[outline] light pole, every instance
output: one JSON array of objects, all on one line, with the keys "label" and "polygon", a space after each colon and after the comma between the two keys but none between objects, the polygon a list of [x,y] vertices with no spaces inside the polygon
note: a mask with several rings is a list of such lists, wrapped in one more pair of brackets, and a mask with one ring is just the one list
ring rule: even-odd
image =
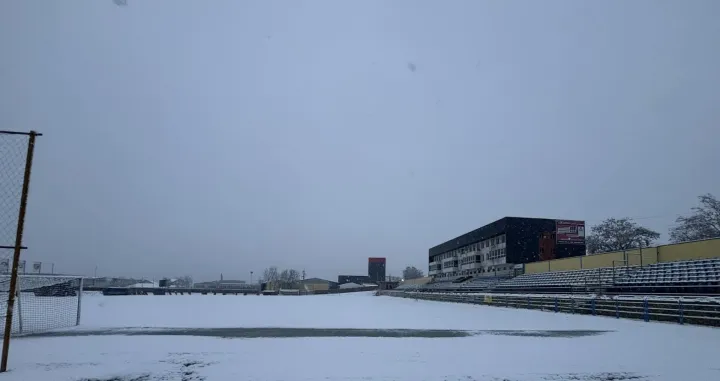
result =
[{"label": "light pole", "polygon": [[250,271],[250,284],[254,283],[253,282],[253,271]]}]

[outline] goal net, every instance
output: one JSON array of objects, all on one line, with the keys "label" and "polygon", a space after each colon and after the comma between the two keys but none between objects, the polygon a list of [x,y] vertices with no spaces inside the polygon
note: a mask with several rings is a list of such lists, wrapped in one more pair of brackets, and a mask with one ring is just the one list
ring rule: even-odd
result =
[{"label": "goal net", "polygon": [[[82,277],[73,276],[34,275],[19,275],[18,280],[12,319],[12,328],[11,335],[18,335],[41,332],[59,328],[71,327],[79,324],[80,310],[82,291]],[[7,273],[0,276],[0,316],[2,320],[3,328],[6,317],[10,283],[10,277]],[[0,329],[0,337],[4,333]]]}]

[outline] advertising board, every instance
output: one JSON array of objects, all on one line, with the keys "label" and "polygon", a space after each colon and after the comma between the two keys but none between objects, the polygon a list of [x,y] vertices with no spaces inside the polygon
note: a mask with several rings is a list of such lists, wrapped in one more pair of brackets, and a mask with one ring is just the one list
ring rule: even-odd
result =
[{"label": "advertising board", "polygon": [[585,244],[585,225],[584,221],[566,220],[556,220],[556,244]]}]

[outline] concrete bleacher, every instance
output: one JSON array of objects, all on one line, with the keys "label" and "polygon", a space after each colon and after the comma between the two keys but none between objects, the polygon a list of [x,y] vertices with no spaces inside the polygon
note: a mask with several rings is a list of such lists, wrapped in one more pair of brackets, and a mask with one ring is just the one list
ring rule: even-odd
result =
[{"label": "concrete bleacher", "polygon": [[508,280],[508,277],[501,277],[488,276],[484,277],[476,277],[464,283],[460,287],[461,289],[469,291],[484,291],[491,290],[499,284]]},{"label": "concrete bleacher", "polygon": [[471,278],[449,277],[437,279],[429,283],[420,285],[404,285],[398,288],[405,291],[454,292],[502,292],[506,293],[599,291],[618,292],[636,292],[647,291],[651,292],[694,293],[720,293],[720,258],[657,263],[643,266],[623,266],[526,274],[520,275],[513,278],[488,276]]},{"label": "concrete bleacher", "polygon": [[634,268],[625,276],[616,279],[615,286],[643,287],[656,287],[660,286],[671,287],[691,287],[720,286],[720,258],[707,259],[660,263]]},{"label": "concrete bleacher", "polygon": [[417,290],[422,288],[428,283],[433,281],[433,277],[420,277],[422,278],[417,278],[405,280],[395,289],[399,290]]},{"label": "concrete bleacher", "polygon": [[464,277],[449,277],[437,279],[425,284],[403,284],[397,287],[396,290],[415,291],[485,291],[490,289],[496,285],[508,279],[507,277],[498,277],[494,276],[476,277],[462,276]]},{"label": "concrete bleacher", "polygon": [[581,287],[592,287],[609,286],[613,285],[614,280],[624,276],[630,271],[631,267],[618,267],[614,268],[585,269],[579,270],[561,271],[520,275],[499,284],[495,288],[502,291],[545,290],[561,289],[566,290]]},{"label": "concrete bleacher", "polygon": [[611,268],[604,268],[551,272],[520,275],[500,284],[493,289],[497,291],[511,292],[538,291],[571,291],[585,289],[604,289],[610,291],[640,291],[644,289],[656,292],[684,292],[701,293],[706,292],[713,293],[720,290],[720,258],[708,259],[659,263],[641,266],[622,266]]},{"label": "concrete bleacher", "polygon": [[442,278],[428,284],[424,285],[424,290],[450,290],[460,287],[455,281],[460,277],[449,277],[447,278]]}]

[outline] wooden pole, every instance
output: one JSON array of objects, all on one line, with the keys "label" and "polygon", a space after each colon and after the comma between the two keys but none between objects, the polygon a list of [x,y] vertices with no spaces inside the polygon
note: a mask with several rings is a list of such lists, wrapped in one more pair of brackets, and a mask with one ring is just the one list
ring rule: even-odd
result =
[{"label": "wooden pole", "polygon": [[20,204],[18,220],[13,257],[13,262],[10,282],[8,294],[7,310],[2,348],[2,356],[0,364],[0,372],[7,372],[7,367],[9,350],[10,336],[12,329],[12,319],[17,288],[18,270],[22,245],[22,241],[29,188],[29,184],[31,171],[35,141],[38,134],[34,131],[30,131],[29,136],[23,183]]}]

